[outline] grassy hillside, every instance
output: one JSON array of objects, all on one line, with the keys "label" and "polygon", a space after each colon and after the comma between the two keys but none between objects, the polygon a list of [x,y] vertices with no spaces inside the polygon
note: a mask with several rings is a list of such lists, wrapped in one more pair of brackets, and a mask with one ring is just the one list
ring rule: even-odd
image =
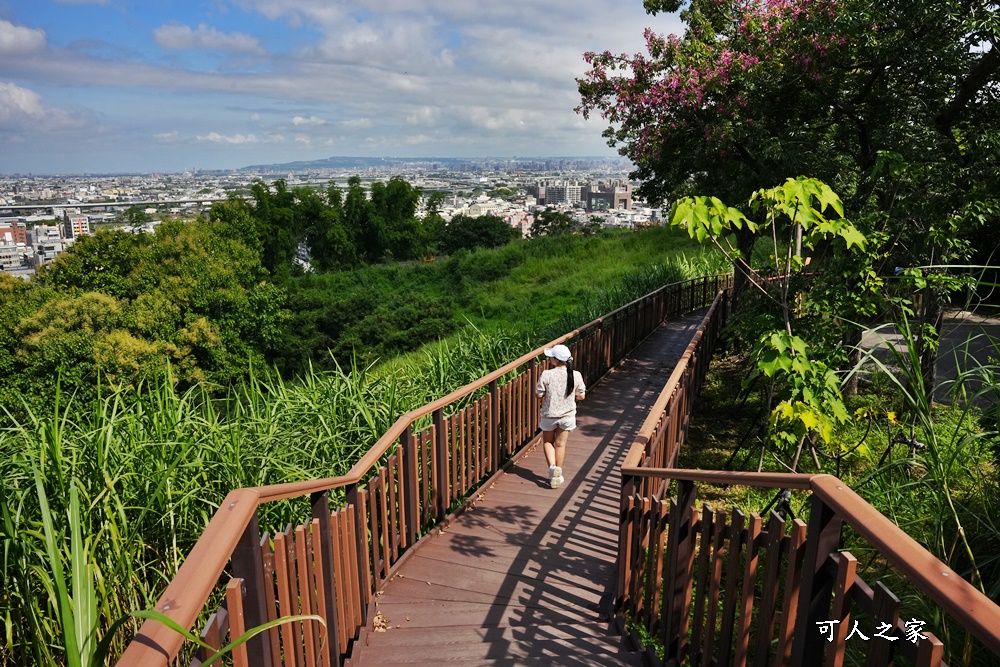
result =
[{"label": "grassy hillside", "polygon": [[[703,272],[726,271],[726,265],[675,229],[656,228],[637,233],[611,232],[591,237],[563,236],[518,241],[496,250],[462,251],[432,263],[389,264],[330,274],[309,274],[284,282],[293,321],[274,361],[285,374],[302,372],[309,366],[326,369],[350,363],[354,354],[367,363],[417,349],[423,344],[451,335],[470,323],[481,329],[499,328],[524,335],[553,335],[576,318],[596,315],[667,282]],[[317,353],[330,349],[331,355]]]}]

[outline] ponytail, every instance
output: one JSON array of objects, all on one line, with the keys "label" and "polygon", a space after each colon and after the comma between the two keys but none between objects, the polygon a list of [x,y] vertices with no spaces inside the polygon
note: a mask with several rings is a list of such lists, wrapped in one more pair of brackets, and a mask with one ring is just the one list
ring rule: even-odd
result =
[{"label": "ponytail", "polygon": [[567,371],[566,390],[565,396],[568,397],[573,393],[574,389],[575,381],[572,356],[565,363]]}]

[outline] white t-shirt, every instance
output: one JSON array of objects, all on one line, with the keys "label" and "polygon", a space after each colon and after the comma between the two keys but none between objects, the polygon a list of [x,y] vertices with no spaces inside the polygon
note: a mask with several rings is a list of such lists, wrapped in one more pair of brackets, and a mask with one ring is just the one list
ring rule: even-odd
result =
[{"label": "white t-shirt", "polygon": [[576,398],[584,399],[586,390],[582,376],[579,371],[574,371],[574,391],[566,397],[567,368],[563,367],[556,367],[544,370],[541,375],[536,386],[536,395],[543,398],[541,409],[541,417],[556,419],[576,414]]}]

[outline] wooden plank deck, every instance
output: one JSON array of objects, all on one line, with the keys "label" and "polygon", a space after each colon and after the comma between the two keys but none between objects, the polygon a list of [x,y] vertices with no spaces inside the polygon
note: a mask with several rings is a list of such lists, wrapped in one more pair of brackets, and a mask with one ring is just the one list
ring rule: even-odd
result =
[{"label": "wooden plank deck", "polygon": [[540,444],[530,445],[511,468],[478,494],[474,505],[417,547],[376,598],[375,620],[389,629],[376,632],[370,622],[354,648],[351,666],[457,664],[506,666],[523,665],[642,665],[642,656],[624,648],[609,619],[614,597],[620,479],[618,466],[648,411],[704,315],[703,311],[661,326],[621,364],[588,392],[587,400],[579,405],[578,429],[571,434],[564,469],[565,484],[555,491],[548,487],[547,468]]}]

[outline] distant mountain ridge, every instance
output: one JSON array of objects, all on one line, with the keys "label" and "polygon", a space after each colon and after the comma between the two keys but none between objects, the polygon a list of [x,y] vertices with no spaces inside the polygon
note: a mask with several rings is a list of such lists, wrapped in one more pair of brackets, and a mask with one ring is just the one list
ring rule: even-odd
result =
[{"label": "distant mountain ridge", "polygon": [[474,168],[487,168],[501,166],[517,167],[527,169],[542,169],[557,166],[574,166],[579,164],[612,166],[622,168],[631,168],[631,164],[627,159],[617,156],[573,156],[551,157],[469,158],[437,157],[367,157],[334,156],[326,158],[308,161],[296,161],[284,163],[251,165],[239,168],[238,172],[289,172],[322,170],[382,168],[434,168],[453,171]]}]

